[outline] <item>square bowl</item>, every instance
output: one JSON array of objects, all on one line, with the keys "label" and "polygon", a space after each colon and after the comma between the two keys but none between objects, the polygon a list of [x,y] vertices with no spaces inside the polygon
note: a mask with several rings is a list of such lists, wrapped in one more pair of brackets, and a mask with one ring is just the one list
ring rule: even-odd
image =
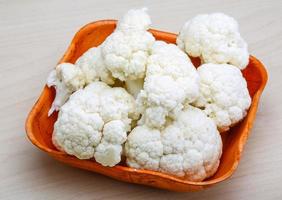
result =
[{"label": "square bowl", "polygon": [[[57,112],[50,117],[46,116],[51,105],[55,95],[55,90],[46,86],[29,114],[26,121],[26,132],[28,137],[33,144],[57,160],[75,167],[91,171],[102,174],[121,181],[145,185],[175,191],[197,191],[209,187],[226,179],[231,176],[237,167],[245,144],[255,119],[259,99],[267,81],[267,73],[261,62],[254,57],[250,55],[249,64],[242,72],[247,81],[248,89],[252,99],[252,103],[247,115],[241,122],[231,129],[228,134],[222,134],[223,148],[223,152],[220,165],[215,175],[201,182],[194,182],[181,179],[164,173],[147,170],[134,169],[126,166],[124,162],[114,167],[105,167],[97,163],[93,160],[80,160],[75,157],[71,156],[59,151],[53,146],[51,138],[53,130],[53,126],[57,118]],[[102,20],[88,24],[79,30],[74,37],[69,47],[59,63],[66,62],[74,63],[82,54],[90,48],[99,45],[114,31],[116,24],[116,20]],[[151,29],[150,31],[157,40],[162,40],[171,43],[175,43],[177,35],[161,31]],[[199,59],[191,58],[196,67],[199,66]]]}]

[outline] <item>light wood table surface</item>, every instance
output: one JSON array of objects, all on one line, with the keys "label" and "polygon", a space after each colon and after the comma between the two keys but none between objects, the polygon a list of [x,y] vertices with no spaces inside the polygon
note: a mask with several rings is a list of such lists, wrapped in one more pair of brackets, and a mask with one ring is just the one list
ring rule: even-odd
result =
[{"label": "light wood table surface", "polygon": [[[247,1],[233,0],[226,1],[220,0],[209,0],[133,1],[128,0],[118,1],[111,0],[93,1],[66,1],[50,0],[46,1],[26,0],[0,0],[0,147],[0,199],[127,199],[219,199],[261,200],[282,199],[282,72],[282,0],[251,0]],[[255,124],[246,146],[238,169],[230,179],[207,190],[194,193],[177,193],[116,181],[101,175],[69,167],[54,160],[33,146],[26,137],[24,127],[26,116],[42,90],[47,76],[66,49],[75,32],[86,23],[101,19],[118,18],[129,9],[143,6],[147,6],[153,21],[153,27],[162,30],[177,32],[187,19],[200,13],[222,11],[236,18],[240,25],[241,33],[249,45],[250,52],[261,60],[268,67],[269,79],[268,84],[261,99]]]}]

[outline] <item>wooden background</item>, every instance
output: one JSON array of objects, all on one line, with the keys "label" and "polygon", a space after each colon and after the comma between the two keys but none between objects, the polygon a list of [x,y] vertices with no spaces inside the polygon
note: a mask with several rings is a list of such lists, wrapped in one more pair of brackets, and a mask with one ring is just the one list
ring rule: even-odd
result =
[{"label": "wooden background", "polygon": [[[0,199],[125,199],[194,199],[241,199],[282,199],[282,124],[282,58],[282,0],[250,0],[246,1],[234,0],[225,1],[221,0],[209,0],[133,1],[129,0],[117,1],[111,0],[93,1],[89,0],[85,1],[50,0],[46,1],[26,0],[0,0],[0,145]],[[261,99],[256,121],[246,146],[239,167],[233,176],[228,180],[207,190],[195,193],[175,193],[142,186],[119,182],[100,175],[66,166],[54,160],[33,146],[27,139],[24,128],[25,119],[28,113],[43,87],[48,74],[62,55],[76,31],[85,24],[92,21],[111,18],[116,19],[129,9],[143,6],[147,6],[153,21],[153,27],[172,32],[177,32],[187,19],[200,13],[222,11],[235,17],[239,22],[242,35],[248,43],[251,54],[255,55],[267,66],[269,74],[269,82]]]}]

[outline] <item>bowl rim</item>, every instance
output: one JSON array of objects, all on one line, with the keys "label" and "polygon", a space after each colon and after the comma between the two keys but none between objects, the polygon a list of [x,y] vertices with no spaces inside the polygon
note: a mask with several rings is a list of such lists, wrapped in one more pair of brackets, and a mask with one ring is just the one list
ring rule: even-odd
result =
[{"label": "bowl rim", "polygon": [[[259,102],[259,99],[267,82],[268,78],[267,72],[264,66],[258,59],[251,55],[249,59],[256,63],[260,72],[263,76],[262,77],[261,83],[257,91],[253,97],[251,106],[247,114],[252,115],[253,119],[251,122],[248,122],[248,131],[240,137],[239,146],[239,150],[236,156],[236,160],[233,164],[230,170],[222,176],[215,178],[215,179],[198,182],[190,181],[175,177],[171,175],[155,171],[139,169],[135,169],[130,167],[125,166],[117,165],[111,168],[105,167],[100,165],[101,168],[108,168],[109,171],[113,168],[131,173],[138,173],[145,174],[153,176],[157,176],[171,181],[176,182],[183,184],[197,186],[205,186],[212,185],[216,183],[220,182],[230,177],[234,172],[237,168],[242,154],[243,148],[250,133],[249,129],[252,127],[256,114],[257,107]],[[46,91],[50,89],[45,85],[38,99],[33,106],[32,109],[28,115],[25,124],[25,128],[28,139],[36,146],[40,149],[50,154],[58,156],[69,157],[66,153],[55,150],[48,147],[44,145],[37,141],[33,133],[32,123],[35,116],[40,112],[41,108],[44,103],[44,96],[46,95]],[[63,56],[58,63],[61,63],[75,48],[77,39],[85,32],[95,27],[107,24],[110,25],[116,25],[117,20],[99,20],[87,24],[80,29],[74,36],[71,42]],[[169,38],[174,43],[177,34],[156,30],[158,29],[148,29],[153,34],[160,34],[164,37]],[[91,160],[91,162],[98,164],[97,162]],[[74,157],[72,159],[80,160]]]}]

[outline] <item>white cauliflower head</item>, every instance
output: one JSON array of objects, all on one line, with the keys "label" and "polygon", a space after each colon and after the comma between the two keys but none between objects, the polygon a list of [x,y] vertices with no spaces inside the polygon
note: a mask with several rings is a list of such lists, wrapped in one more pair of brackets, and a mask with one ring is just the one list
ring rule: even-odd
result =
[{"label": "white cauliflower head", "polygon": [[197,69],[200,77],[200,95],[194,104],[196,106],[204,109],[204,111],[210,118],[214,120],[218,128],[221,132],[229,130],[229,127],[234,125],[242,119],[246,114],[249,107],[251,103],[251,98],[248,91],[246,81],[242,75],[241,71],[236,67],[231,65],[225,64],[204,64]]},{"label": "white cauliflower head", "polygon": [[81,88],[85,85],[85,82],[83,74],[81,70],[74,65],[70,63],[63,63],[58,65],[57,65],[55,70],[51,71],[47,80],[47,83],[48,87],[54,86],[56,90],[56,95],[51,107],[48,113],[49,117],[53,112],[54,111],[58,111],[61,106],[66,102],[71,94],[75,91]]},{"label": "white cauliflower head", "polygon": [[149,54],[149,50],[155,40],[151,33],[150,34],[147,30],[151,22],[150,18],[145,9],[138,10],[129,10],[118,24],[116,30],[106,39],[102,45],[102,52],[107,69],[111,72],[113,77],[120,79],[122,81],[129,80],[133,80],[144,77],[146,68],[147,60]]},{"label": "white cauliflower head", "polygon": [[137,100],[138,109],[140,113],[144,113],[140,122],[140,123],[145,123],[149,126],[159,128],[165,125],[166,119],[168,117],[174,118],[176,113],[177,113],[183,108],[184,102],[190,103],[197,98],[199,91],[199,78],[196,70],[188,56],[179,49],[176,45],[167,43],[160,41],[156,41],[152,48],[150,58],[149,56],[144,86],[144,87],[138,95]]},{"label": "white cauliflower head", "polygon": [[160,158],[163,154],[163,145],[161,141],[161,135],[159,130],[157,129],[152,129],[144,125],[145,126],[138,126],[133,129],[129,135],[126,142],[125,147],[126,163],[131,167],[139,169],[149,169],[157,171],[159,168],[159,164]]},{"label": "white cauliflower head", "polygon": [[[78,58],[74,65],[69,63],[63,63],[57,66],[55,70],[50,73],[47,83],[49,87],[54,86],[56,89],[56,97],[49,112],[49,116],[56,110],[57,112],[60,108],[67,100],[72,93],[95,81],[102,81],[110,85],[114,84],[116,77],[122,81],[129,81],[144,78],[149,50],[156,39],[147,31],[151,22],[150,18],[145,9],[129,10],[119,22],[115,31],[100,46],[91,48]],[[131,87],[130,88],[133,93],[140,89]],[[138,85],[141,81],[137,81]]]},{"label": "white cauliflower head", "polygon": [[114,84],[114,79],[111,74],[111,73],[106,67],[101,52],[101,48],[100,46],[98,47],[94,47],[87,50],[83,55],[79,57],[75,63],[76,66],[80,68],[84,76],[84,77],[86,84],[89,84],[95,81],[99,81],[100,80],[110,85]]},{"label": "white cauliflower head", "polygon": [[106,166],[110,166],[111,167],[115,165],[120,162],[121,158],[122,150],[122,146],[126,140],[127,138],[127,133],[128,129],[123,121],[119,120],[114,120],[105,124],[103,130],[103,137],[100,144],[97,146],[96,151],[94,155],[96,161]]},{"label": "white cauliflower head", "polygon": [[201,181],[213,175],[218,168],[222,151],[222,143],[220,135],[213,121],[206,116],[204,112],[197,108],[190,106],[185,110],[180,112],[176,119],[162,131],[150,128],[146,125],[138,126],[129,134],[125,147],[125,153],[127,157],[127,164],[131,167],[139,169],[145,169],[159,171],[193,181]]},{"label": "white cauliflower head", "polygon": [[[54,126],[53,139],[54,145],[63,151],[80,159],[89,159],[94,157],[96,161],[106,166],[113,166],[120,162],[121,156],[122,145],[125,141],[127,136],[126,132],[130,130],[130,125],[131,121],[130,116],[135,116],[135,102],[133,97],[122,88],[112,88],[101,82],[94,82],[85,88],[77,91],[71,95],[69,100],[62,106],[57,120]],[[113,104],[107,106],[105,104]]]},{"label": "white cauliflower head", "polygon": [[67,63],[63,63],[56,66],[56,69],[51,72],[47,80],[47,84],[49,87],[54,86],[56,90],[56,96],[51,108],[49,111],[48,115],[51,115],[55,110],[58,111],[63,104],[67,101],[70,95],[74,92],[95,81],[99,81],[100,80],[110,85],[114,84],[114,79],[112,76],[110,71],[105,67],[104,60],[102,56],[100,47],[93,47],[88,50],[81,56],[76,60],[75,64]]},{"label": "white cauliflower head", "polygon": [[249,61],[249,55],[247,45],[241,36],[239,32],[238,24],[235,19],[226,15],[222,13],[214,13],[212,14],[206,14],[198,15],[185,23],[178,36],[177,41],[178,46],[185,51],[192,57],[200,57],[203,63],[231,64],[241,69],[245,68]]},{"label": "white cauliflower head", "polygon": [[151,21],[150,17],[147,13],[147,8],[143,8],[141,9],[132,9],[127,12],[118,23],[117,25],[117,29],[125,31],[144,31],[148,30],[150,25],[151,25]]}]

